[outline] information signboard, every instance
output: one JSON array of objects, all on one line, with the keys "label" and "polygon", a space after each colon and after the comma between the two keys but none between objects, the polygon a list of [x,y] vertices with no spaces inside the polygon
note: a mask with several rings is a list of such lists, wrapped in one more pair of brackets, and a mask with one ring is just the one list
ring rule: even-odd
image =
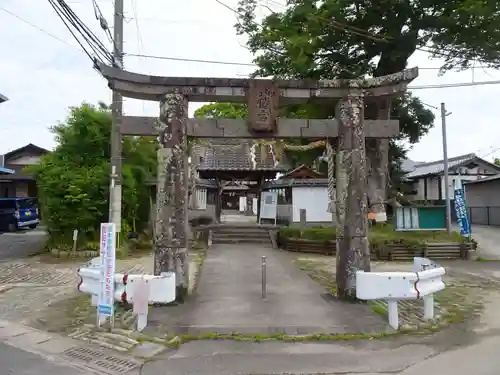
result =
[{"label": "information signboard", "polygon": [[261,193],[261,207],[259,220],[262,219],[270,219],[274,220],[276,225],[277,209],[277,192],[270,191],[266,191]]},{"label": "information signboard", "polygon": [[113,317],[114,313],[114,278],[115,270],[116,248],[116,227],[114,223],[101,223],[100,243],[101,277],[100,284],[101,286],[98,301],[98,315],[105,317]]}]

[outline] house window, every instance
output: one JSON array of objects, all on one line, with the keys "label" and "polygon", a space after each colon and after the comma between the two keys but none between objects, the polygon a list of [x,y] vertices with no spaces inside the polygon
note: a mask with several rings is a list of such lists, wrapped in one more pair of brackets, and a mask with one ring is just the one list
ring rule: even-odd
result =
[{"label": "house window", "polygon": [[206,203],[210,205],[215,205],[216,199],[216,194],[217,194],[215,190],[214,189],[210,189],[208,190],[207,191],[207,196]]}]

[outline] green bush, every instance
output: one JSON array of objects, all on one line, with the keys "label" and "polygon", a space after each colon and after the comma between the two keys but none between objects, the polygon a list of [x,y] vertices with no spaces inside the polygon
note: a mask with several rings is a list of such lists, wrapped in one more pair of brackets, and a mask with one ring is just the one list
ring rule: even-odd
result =
[{"label": "green bush", "polygon": [[[469,240],[456,232],[452,233],[451,240],[445,231],[425,231],[403,232],[395,231],[393,226],[389,224],[383,224],[370,227],[368,235],[372,249],[381,248],[389,244],[399,244],[406,247],[415,248],[429,242],[457,242],[461,243]],[[336,239],[336,228],[332,227],[320,227],[304,228],[284,227],[279,230],[280,238],[287,239],[303,239],[323,241]]]},{"label": "green bush", "polygon": [[[97,107],[85,104],[72,108],[67,120],[51,128],[58,144],[52,152],[44,155],[38,165],[27,167],[36,179],[42,216],[49,235],[48,247],[61,249],[72,248],[73,242],[73,230],[78,229],[78,249],[84,249],[99,241],[100,233],[100,223],[108,221],[109,188],[110,182],[109,148],[111,124],[110,109],[104,106]],[[141,137],[139,138],[124,138],[123,144],[122,187],[122,221],[119,247],[127,239],[130,232],[143,230],[148,223],[150,191],[145,182],[156,171],[156,141]],[[135,223],[141,224],[137,229]]]},{"label": "green bush", "polygon": [[322,241],[335,240],[336,238],[336,229],[332,227],[315,227],[303,229],[291,227],[285,227],[280,229],[279,233],[281,238],[296,238],[312,240],[324,240]]}]

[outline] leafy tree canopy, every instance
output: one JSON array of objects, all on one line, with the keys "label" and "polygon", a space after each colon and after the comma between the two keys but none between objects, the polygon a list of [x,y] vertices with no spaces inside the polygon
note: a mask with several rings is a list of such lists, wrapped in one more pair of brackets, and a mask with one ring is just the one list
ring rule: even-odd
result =
[{"label": "leafy tree canopy", "polygon": [[[444,59],[442,73],[451,69],[466,69],[476,61],[489,67],[500,67],[500,29],[494,25],[500,20],[500,3],[477,0],[393,0],[348,2],[339,0],[289,0],[285,9],[280,12],[274,11],[259,22],[256,17],[257,0],[240,0],[237,10],[239,17],[236,27],[238,34],[247,36],[247,48],[257,56],[254,62],[259,66],[253,76],[281,78],[328,79],[386,75],[405,69],[409,58],[416,50],[428,51],[432,56]],[[409,92],[400,98],[393,100],[391,117],[400,119],[401,135],[391,142],[391,165],[397,169],[397,160],[405,155],[406,150],[399,141],[416,142],[433,127],[434,114],[416,97]],[[328,107],[311,105],[288,107],[281,115],[289,117],[330,118],[334,116],[334,105]],[[210,104],[205,114],[214,117],[242,118],[242,105]]]},{"label": "leafy tree canopy", "polygon": [[[237,33],[248,37],[247,46],[251,52],[259,56],[254,60],[259,67],[255,76],[272,76],[278,78],[299,78],[322,79],[363,77],[367,75],[378,76],[394,73],[406,68],[408,60],[416,50],[430,51],[431,56],[444,59],[443,72],[450,69],[467,69],[477,60],[485,66],[500,67],[500,28],[495,26],[500,20],[500,3],[480,0],[386,0],[349,2],[341,0],[289,0],[283,12],[274,12],[259,22],[255,19],[258,0],[240,0],[238,8],[239,21],[236,27]],[[434,118],[433,114],[425,108],[419,99],[407,93],[404,97],[393,102],[392,116],[401,120],[401,138],[414,143],[431,128]],[[333,115],[333,108],[324,108],[322,115]],[[316,117],[314,111],[308,111],[309,117]]]},{"label": "leafy tree canopy", "polygon": [[258,0],[240,0],[238,10],[240,16],[236,31],[249,37],[247,45],[251,52],[260,54],[256,61],[260,68],[257,74],[284,77],[323,78],[333,77],[352,78],[370,74],[377,76],[393,73],[404,69],[410,56],[418,49],[431,52],[432,56],[444,59],[443,70],[469,68],[476,60],[490,67],[500,67],[500,29],[496,26],[500,21],[500,4],[494,1],[474,0],[372,0],[351,2],[340,0],[289,0],[284,12],[273,12],[260,23],[256,22],[255,13]]},{"label": "leafy tree canopy", "polygon": [[[111,115],[108,107],[101,103],[97,107],[87,104],[72,108],[67,119],[52,128],[57,145],[53,152],[43,156],[39,165],[31,167],[37,181],[38,193],[42,209],[43,218],[47,225],[52,241],[59,245],[70,244],[73,230],[78,228],[82,236],[82,241],[98,240],[100,223],[108,220],[108,207],[110,168],[109,164],[110,146]],[[126,232],[137,223],[148,223],[149,193],[145,182],[156,172],[156,143],[154,139],[141,138],[124,138],[123,145],[122,192],[123,196],[122,213],[122,232]]]}]

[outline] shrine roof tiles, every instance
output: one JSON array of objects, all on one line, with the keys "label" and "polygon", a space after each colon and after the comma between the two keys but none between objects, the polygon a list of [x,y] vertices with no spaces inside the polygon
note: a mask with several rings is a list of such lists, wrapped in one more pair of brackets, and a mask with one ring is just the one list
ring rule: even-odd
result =
[{"label": "shrine roof tiles", "polygon": [[286,163],[284,154],[282,160],[276,164],[270,151],[268,151],[266,157],[262,161],[261,154],[261,146],[255,146],[255,167],[251,160],[251,143],[234,140],[236,144],[230,144],[226,141],[224,145],[221,145],[220,142],[215,143],[211,142],[211,144],[206,150],[202,161],[198,167],[198,171],[259,171],[284,172],[289,169],[289,165]]}]

